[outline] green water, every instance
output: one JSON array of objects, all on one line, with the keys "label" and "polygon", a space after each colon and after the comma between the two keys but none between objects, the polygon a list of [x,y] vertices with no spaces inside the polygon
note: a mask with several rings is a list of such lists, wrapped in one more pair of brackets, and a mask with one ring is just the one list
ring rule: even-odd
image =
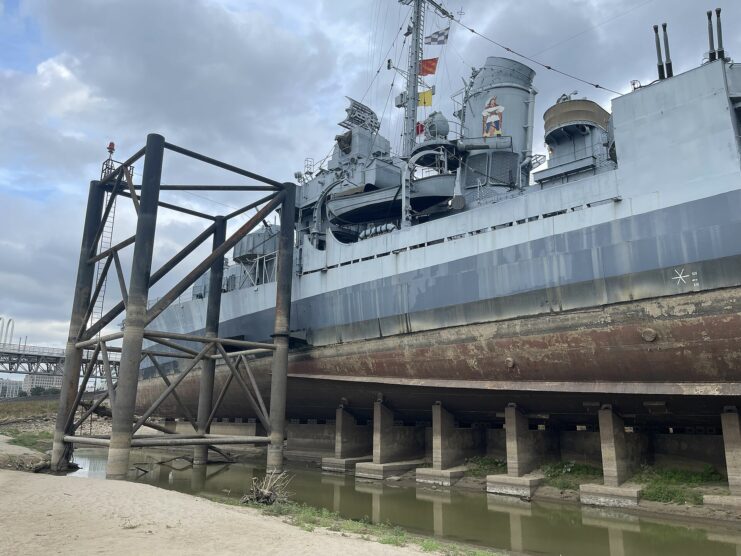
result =
[{"label": "green water", "polygon": [[[610,556],[656,555],[679,556],[741,556],[741,523],[736,528],[720,524],[717,528],[694,525],[671,524],[618,512],[558,503],[525,502],[507,497],[497,497],[483,493],[425,489],[354,481],[353,477],[323,474],[314,468],[290,468],[294,477],[290,485],[293,500],[334,511],[348,519],[364,519],[397,525],[417,533],[520,553],[541,555]],[[186,493],[204,492],[240,498],[253,480],[264,473],[264,468],[250,464],[213,464],[197,472],[182,458],[159,464],[171,457],[160,453],[134,452],[131,463],[139,468],[132,480]],[[73,475],[84,477],[105,477],[105,452],[78,451],[74,460],[83,468]]]}]

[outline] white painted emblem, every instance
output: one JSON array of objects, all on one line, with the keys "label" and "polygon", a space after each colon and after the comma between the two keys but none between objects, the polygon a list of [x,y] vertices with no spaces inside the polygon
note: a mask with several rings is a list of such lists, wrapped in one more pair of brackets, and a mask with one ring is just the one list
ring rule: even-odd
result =
[{"label": "white painted emblem", "polygon": [[672,277],[678,287],[680,284],[686,284],[687,280],[690,276],[689,274],[685,274],[684,268],[679,269],[681,270],[674,269],[675,276]]}]

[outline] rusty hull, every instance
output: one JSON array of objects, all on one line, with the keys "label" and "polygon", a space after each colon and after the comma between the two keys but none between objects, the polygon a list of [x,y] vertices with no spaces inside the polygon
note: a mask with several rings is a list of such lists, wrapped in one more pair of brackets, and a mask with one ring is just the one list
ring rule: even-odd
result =
[{"label": "rusty hull", "polygon": [[[417,417],[438,399],[473,415],[495,417],[509,400],[528,406],[533,411],[551,411],[576,415],[597,403],[616,403],[637,413],[647,412],[645,400],[669,400],[676,411],[691,415],[715,415],[741,393],[741,287],[730,288],[510,320],[483,323],[316,348],[293,349],[289,360],[288,418],[330,418],[341,398],[352,400],[360,408],[369,408],[378,393],[392,394],[399,411]],[[218,415],[222,417],[252,417],[237,388],[231,388]],[[140,381],[139,406],[145,405],[163,389],[159,378]],[[270,358],[251,361],[264,397],[268,397]],[[187,378],[177,391],[193,405],[198,397],[198,374]],[[163,404],[161,416],[178,416],[175,403]],[[218,372],[216,390],[226,378],[226,370]]]}]

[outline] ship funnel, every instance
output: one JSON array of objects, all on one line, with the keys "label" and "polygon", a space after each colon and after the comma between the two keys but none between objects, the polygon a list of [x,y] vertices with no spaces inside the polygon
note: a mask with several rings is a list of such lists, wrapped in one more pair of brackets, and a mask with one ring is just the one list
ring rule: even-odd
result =
[{"label": "ship funnel", "polygon": [[708,29],[709,51],[708,55],[709,57],[709,61],[713,61],[716,60],[716,53],[714,43],[713,29],[712,20],[712,11],[707,11],[708,25]]},{"label": "ship funnel", "polygon": [[662,24],[665,57],[666,61],[665,62],[666,77],[669,78],[673,77],[673,73],[672,64],[670,56],[670,52],[669,45],[667,29],[667,22]]},{"label": "ship funnel", "polygon": [[660,41],[658,29],[658,25],[654,25],[653,27],[655,35],[655,41],[657,58],[658,76],[660,80],[666,79],[665,73],[664,66],[662,58]]},{"label": "ship funnel", "polygon": [[717,38],[718,46],[717,55],[718,59],[725,60],[725,54],[723,44],[722,30],[721,21],[721,8],[716,8],[717,32]]}]

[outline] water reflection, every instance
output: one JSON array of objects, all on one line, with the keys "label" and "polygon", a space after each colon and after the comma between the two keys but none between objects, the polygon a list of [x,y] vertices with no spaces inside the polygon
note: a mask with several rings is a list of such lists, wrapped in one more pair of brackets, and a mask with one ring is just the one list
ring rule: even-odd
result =
[{"label": "water reflection", "polygon": [[[433,490],[373,482],[360,482],[350,476],[323,474],[314,469],[294,468],[290,470],[294,477],[289,487],[294,500],[337,512],[346,518],[398,525],[412,531],[526,554],[557,554],[581,556],[630,556],[637,555],[678,556],[702,554],[741,556],[741,523],[735,528],[725,525],[717,529],[669,524],[616,511],[558,503],[526,502],[516,498],[440,489]],[[253,479],[264,474],[264,467],[247,464],[213,464],[206,466],[193,466],[186,460],[166,456],[161,453],[138,451],[132,458],[133,467],[132,480],[187,493],[208,493],[238,498],[248,490]],[[75,459],[83,468],[74,475],[92,477],[105,477],[105,453],[93,451],[77,451]]]}]

